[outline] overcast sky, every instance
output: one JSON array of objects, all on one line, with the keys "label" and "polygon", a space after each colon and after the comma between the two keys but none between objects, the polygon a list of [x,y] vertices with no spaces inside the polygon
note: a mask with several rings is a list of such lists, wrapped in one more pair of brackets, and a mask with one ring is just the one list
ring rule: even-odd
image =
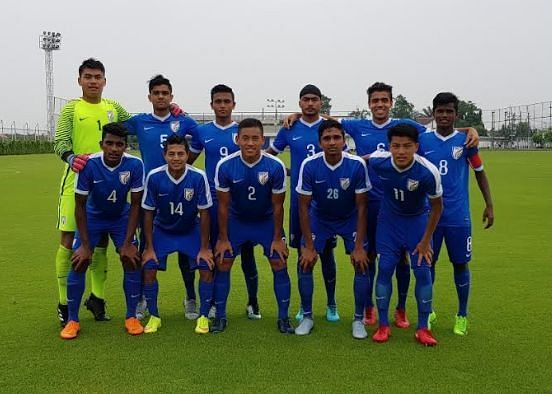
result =
[{"label": "overcast sky", "polygon": [[453,91],[462,99],[473,101],[485,109],[552,100],[552,1],[474,0],[382,0],[378,2],[365,0],[317,1],[311,0],[157,1],[75,1],[2,0],[0,16],[1,72],[0,118],[5,124],[14,121],[21,127],[24,122],[45,124],[45,86],[44,53],[38,47],[38,36],[44,29],[62,32],[62,49],[54,54],[55,96],[68,98],[81,96],[77,81],[77,68],[84,58],[95,57],[105,63],[107,82],[104,97],[115,98],[131,112],[148,112],[146,81],[156,73],[162,73],[173,81],[175,100],[188,112],[209,111],[209,90],[215,83],[226,83],[236,92],[237,111],[261,111],[268,97],[286,99],[286,110],[297,110],[298,92],[305,83],[315,83],[332,100],[333,110],[349,110],[366,107],[366,87],[377,80],[393,84],[395,94],[403,94],[419,108],[427,106],[438,91]]}]

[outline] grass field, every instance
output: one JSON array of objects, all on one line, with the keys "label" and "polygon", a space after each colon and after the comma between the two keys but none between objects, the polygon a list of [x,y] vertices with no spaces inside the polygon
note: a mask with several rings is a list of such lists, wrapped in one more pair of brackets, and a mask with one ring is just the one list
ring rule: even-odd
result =
[{"label": "grass field", "polygon": [[[177,264],[169,264],[168,272],[160,274],[160,309],[164,326],[157,334],[130,338],[123,330],[124,303],[121,266],[111,253],[107,295],[112,322],[95,323],[88,312],[83,311],[81,317],[82,334],[74,341],[59,340],[59,325],[55,312],[57,293],[54,265],[58,234],[54,227],[61,163],[52,155],[0,156],[0,271],[4,276],[0,288],[0,392],[130,392],[154,391],[241,392],[248,391],[295,392],[543,392],[552,390],[552,320],[549,315],[552,304],[552,225],[552,152],[483,152],[495,202],[496,224],[492,229],[483,231],[480,222],[482,200],[476,187],[472,187],[474,253],[469,336],[460,338],[451,333],[456,304],[451,267],[443,257],[438,267],[434,300],[438,318],[433,330],[440,343],[436,348],[424,348],[413,341],[414,328],[404,331],[394,329],[391,341],[385,345],[351,339],[350,328],[353,304],[352,270],[340,244],[337,250],[338,261],[337,298],[342,319],[340,323],[328,323],[323,318],[325,299],[320,270],[316,269],[314,312],[317,317],[315,331],[308,337],[282,336],[275,330],[276,308],[268,264],[259,257],[261,321],[248,321],[244,313],[246,298],[243,276],[238,266],[233,270],[232,287],[228,306],[229,326],[225,334],[201,336],[193,334],[194,323],[184,319],[181,306],[183,289]],[[290,262],[292,281],[292,314],[296,312],[299,302],[294,262],[297,254],[291,253]],[[412,285],[408,302],[410,320],[415,322],[416,310]]]}]

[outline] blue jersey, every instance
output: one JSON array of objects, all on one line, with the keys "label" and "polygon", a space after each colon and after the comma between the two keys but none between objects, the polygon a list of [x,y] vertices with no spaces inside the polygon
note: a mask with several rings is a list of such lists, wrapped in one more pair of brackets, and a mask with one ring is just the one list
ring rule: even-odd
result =
[{"label": "blue jersey", "polygon": [[442,179],[444,209],[438,225],[462,226],[471,225],[469,203],[469,171],[470,163],[475,164],[474,171],[483,171],[483,166],[478,157],[478,149],[464,147],[465,135],[457,131],[445,137],[434,131],[421,134],[419,153],[435,165],[438,169]]},{"label": "blue jersey", "polygon": [[215,180],[215,172],[218,162],[229,155],[238,151],[239,147],[236,142],[238,131],[238,125],[235,121],[226,126],[220,126],[215,122],[211,122],[200,126],[191,138],[190,151],[198,154],[205,149],[205,169],[211,190],[212,195],[214,200],[216,197]]},{"label": "blue jersey", "polygon": [[356,156],[343,152],[341,161],[332,166],[326,162],[324,153],[320,152],[304,160],[301,166],[298,184],[296,190],[299,194],[312,195],[311,210],[317,217],[328,220],[346,220],[356,213],[356,194],[368,192],[371,186],[364,160]]},{"label": "blue jersey", "polygon": [[166,163],[163,154],[163,144],[169,135],[175,133],[182,136],[189,135],[193,135],[197,126],[197,122],[189,116],[185,115],[181,115],[175,116],[170,114],[164,118],[160,118],[154,114],[148,114],[144,113],[134,116],[125,122],[130,135],[137,135],[141,155],[144,165],[146,174],[152,170]]},{"label": "blue jersey", "polygon": [[120,163],[115,167],[108,167],[105,163],[103,157],[103,152],[91,155],[84,169],[80,172],[76,174],[75,189],[75,193],[88,196],[87,203],[87,214],[103,219],[115,219],[128,213],[130,206],[127,200],[128,192],[141,192],[144,188],[144,174],[143,163],[139,158],[125,153],[122,157]]},{"label": "blue jersey", "polygon": [[272,142],[270,146],[276,153],[282,153],[288,145],[290,147],[291,165],[291,172],[290,176],[291,188],[292,193],[296,193],[295,188],[298,184],[300,168],[304,159],[313,155],[321,151],[319,144],[318,128],[323,119],[321,118],[313,123],[307,123],[301,117],[296,123],[295,121],[290,129],[285,128],[281,128],[276,137]]},{"label": "blue jersey", "polygon": [[198,222],[198,209],[208,209],[212,204],[208,183],[204,172],[192,166],[187,165],[184,174],[178,179],[173,178],[168,171],[168,166],[164,165],[153,170],[147,175],[142,207],[148,210],[155,210],[154,225],[167,232],[174,233],[186,233],[193,229]]},{"label": "blue jersey", "polygon": [[442,188],[440,175],[436,167],[424,158],[416,154],[411,165],[404,169],[399,169],[394,163],[390,152],[380,151],[370,154],[369,165],[379,178],[383,187],[383,197],[380,210],[380,216],[389,213],[404,216],[413,216],[420,215],[427,211],[427,197],[432,198],[436,198],[442,195]]},{"label": "blue jersey", "polygon": [[[350,135],[354,140],[357,154],[363,156],[378,151],[383,151],[388,150],[388,142],[387,131],[398,124],[402,123],[412,125],[421,133],[426,132],[426,127],[410,119],[390,119],[382,125],[378,125],[369,119],[355,119],[351,120],[343,119],[341,122],[346,133]],[[370,200],[381,200],[383,196],[383,192],[382,185],[379,179],[369,165],[368,171],[372,186],[369,196]]]},{"label": "blue jersey", "polygon": [[239,151],[221,160],[217,165],[215,179],[216,190],[231,193],[230,217],[248,222],[265,220],[271,218],[273,214],[272,203],[272,195],[285,193],[286,187],[286,170],[284,164],[277,158],[264,152],[256,163],[251,164],[244,161]]}]

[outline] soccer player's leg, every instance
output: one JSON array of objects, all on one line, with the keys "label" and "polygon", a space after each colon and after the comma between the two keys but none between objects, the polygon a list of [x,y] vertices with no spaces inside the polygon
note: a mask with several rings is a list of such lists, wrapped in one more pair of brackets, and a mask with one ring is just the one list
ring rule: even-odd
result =
[{"label": "soccer player's leg", "polygon": [[[297,272],[298,284],[297,282],[299,293],[301,290],[301,274],[300,257],[301,249],[302,235],[300,227],[298,207],[297,197],[292,193],[290,202],[289,219],[289,247],[297,249]],[[303,309],[301,305],[295,317],[296,320],[301,321],[303,318]]]},{"label": "soccer player's leg", "polygon": [[185,314],[185,318],[189,320],[194,320],[198,318],[197,308],[195,286],[195,270],[190,269],[190,264],[194,264],[190,260],[188,256],[182,253],[178,253],[178,263],[182,278],[185,286],[186,296],[183,301],[183,305]]},{"label": "soccer player's leg", "polygon": [[396,307],[394,316],[395,320],[395,326],[399,328],[405,329],[410,326],[406,313],[406,301],[407,299],[410,281],[410,259],[407,252],[403,251],[399,262],[396,268],[395,273],[397,284],[397,290],[398,302]]},{"label": "soccer player's leg", "polygon": [[364,312],[364,318],[363,323],[366,325],[375,325],[377,321],[376,311],[374,306],[373,297],[375,283],[375,279],[377,263],[376,240],[377,224],[377,218],[380,206],[380,201],[370,200],[368,204],[367,224],[368,256],[369,261],[368,272],[370,279],[367,296],[367,300]]},{"label": "soccer player's leg", "polygon": [[248,296],[248,300],[246,308],[246,313],[249,319],[254,320],[258,320],[262,317],[258,303],[257,295],[258,293],[258,272],[254,254],[254,243],[248,242],[241,247],[241,267],[245,279]]},{"label": "soccer player's leg", "polygon": [[90,296],[86,299],[85,304],[86,308],[92,313],[96,321],[108,321],[112,318],[106,313],[105,290],[105,284],[107,277],[107,248],[109,239],[107,233],[102,235],[94,252],[90,266],[90,277],[91,291]]},{"label": "soccer player's leg", "polygon": [[[436,265],[438,261],[440,253],[444,240],[446,227],[438,225],[432,237],[434,255],[433,253],[433,260],[430,269],[432,284],[433,286],[436,278]],[[435,304],[433,301],[432,306],[432,310],[429,315],[428,322],[428,327],[431,331],[432,326],[435,322],[437,318],[437,315],[435,311]]]},{"label": "soccer player's leg", "polygon": [[156,252],[159,264],[151,259],[143,264],[143,293],[149,310],[150,318],[144,329],[144,333],[155,333],[161,326],[161,320],[158,309],[158,300],[159,286],[157,278],[157,274],[158,268],[165,270],[166,268],[166,264],[167,256],[159,256]]},{"label": "soccer player's leg", "polygon": [[337,309],[337,305],[335,297],[336,281],[336,264],[334,250],[337,244],[337,239],[334,237],[328,240],[320,254],[322,274],[324,280],[327,298],[326,319],[331,322],[336,322],[340,320],[340,317]]}]

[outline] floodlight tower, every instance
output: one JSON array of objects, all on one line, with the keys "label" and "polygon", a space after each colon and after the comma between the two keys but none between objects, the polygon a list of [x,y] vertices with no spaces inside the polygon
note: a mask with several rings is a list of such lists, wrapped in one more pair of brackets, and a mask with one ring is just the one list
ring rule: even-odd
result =
[{"label": "floodlight tower", "polygon": [[54,89],[53,66],[53,55],[52,51],[60,49],[61,43],[61,33],[48,31],[43,31],[42,35],[39,36],[39,47],[44,50],[45,54],[46,91],[47,117],[47,129],[50,137],[53,137],[55,132],[54,105]]},{"label": "floodlight tower", "polygon": [[267,98],[266,100],[268,104],[267,103],[267,108],[274,108],[274,112],[275,116],[274,124],[277,125],[278,123],[278,109],[283,109],[285,106],[285,100],[281,99]]}]

